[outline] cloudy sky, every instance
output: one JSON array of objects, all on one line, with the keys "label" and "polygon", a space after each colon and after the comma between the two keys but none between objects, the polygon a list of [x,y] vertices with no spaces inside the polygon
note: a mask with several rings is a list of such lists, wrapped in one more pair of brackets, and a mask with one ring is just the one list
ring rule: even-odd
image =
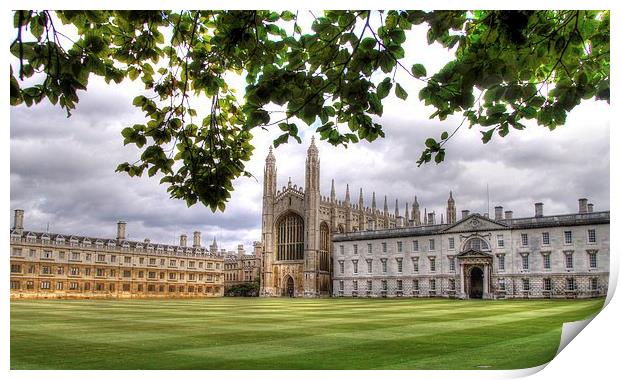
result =
[{"label": "cloudy sky", "polygon": [[[179,234],[200,230],[204,244],[215,238],[225,247],[231,249],[242,243],[251,248],[252,241],[260,240],[262,186],[262,169],[270,142],[279,134],[277,130],[256,132],[254,137],[255,153],[247,167],[259,179],[240,178],[235,183],[235,190],[225,212],[216,214],[199,204],[188,209],[184,201],[171,199],[157,177],[131,178],[114,170],[123,161],[133,162],[140,154],[133,146],[123,146],[120,132],[124,127],[143,122],[143,115],[130,103],[141,87],[128,81],[118,85],[106,85],[103,81],[92,79],[88,91],[80,94],[80,102],[72,117],[67,118],[64,111],[45,102],[33,107],[12,107],[10,113],[10,219],[15,208],[25,209],[25,229],[44,231],[48,224],[51,232],[114,238],[117,220],[126,220],[128,238],[166,243],[177,242]],[[443,130],[452,131],[462,120],[458,116],[443,122],[427,119],[433,111],[418,102],[416,96],[422,84],[401,73],[396,77],[410,95],[406,102],[391,96],[384,107],[384,116],[379,120],[384,126],[386,138],[372,143],[361,142],[344,150],[317,140],[321,162],[321,188],[324,195],[329,195],[331,178],[335,178],[338,198],[343,199],[346,183],[350,185],[354,202],[363,186],[366,206],[373,191],[377,192],[378,206],[383,207],[383,197],[387,194],[390,211],[394,211],[394,201],[397,197],[403,213],[405,202],[411,203],[416,194],[422,208],[444,214],[449,191],[453,190],[458,215],[463,208],[482,213],[487,211],[487,183],[490,191],[490,208],[499,205],[514,212],[514,217],[533,216],[535,202],[543,202],[546,215],[577,212],[577,198],[586,197],[594,204],[596,210],[609,210],[610,134],[610,108],[606,103],[589,101],[580,105],[569,115],[567,124],[551,132],[532,123],[525,131],[512,131],[505,139],[495,138],[488,144],[482,144],[479,130],[462,128],[447,145],[446,161],[439,165],[432,163],[418,168],[416,163],[427,137],[438,137]],[[283,186],[290,176],[294,183],[304,187],[304,157],[315,126],[301,130],[303,144],[291,143],[275,150],[278,168],[278,186]],[[424,29],[418,29],[408,37],[406,67],[416,62],[425,64],[429,74],[438,70],[452,55],[439,46],[426,46]]]}]

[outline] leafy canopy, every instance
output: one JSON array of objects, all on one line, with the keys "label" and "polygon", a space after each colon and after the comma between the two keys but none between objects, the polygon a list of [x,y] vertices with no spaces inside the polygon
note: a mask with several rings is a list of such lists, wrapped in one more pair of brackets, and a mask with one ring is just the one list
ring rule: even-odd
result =
[{"label": "leafy canopy", "polygon": [[[134,176],[163,174],[162,180],[173,198],[184,199],[189,207],[199,201],[213,210],[223,210],[233,188],[232,181],[242,175],[251,176],[244,168],[252,153],[252,129],[277,126],[283,133],[273,141],[276,147],[292,138],[300,142],[296,121],[316,125],[321,138],[336,146],[385,136],[379,118],[383,112],[383,100],[392,93],[402,100],[410,99],[406,89],[394,80],[397,70],[426,83],[417,97],[436,111],[429,117],[444,120],[450,115],[462,115],[471,127],[479,127],[485,144],[496,134],[504,138],[512,129],[524,130],[523,120],[532,119],[551,130],[565,123],[568,112],[585,99],[610,100],[609,69],[610,12],[602,11],[327,11],[313,20],[310,30],[302,30],[297,12],[244,11],[14,11],[15,38],[9,50],[20,61],[15,71],[11,65],[10,105],[34,105],[45,98],[66,110],[69,117],[79,100],[78,91],[87,89],[91,74],[119,84],[125,79],[141,80],[147,95],[137,95],[132,103],[145,112],[145,123],[126,127],[122,132],[125,144],[134,144],[143,151],[137,162],[120,164],[116,170]],[[428,43],[438,43],[455,52],[454,58],[436,73],[429,73],[421,63],[406,68],[401,62],[407,53],[402,46],[414,24],[426,26]],[[417,164],[444,161],[446,143],[460,127],[450,133],[443,131],[438,139],[428,138]],[[245,75],[247,87],[241,100],[229,86],[230,74]],[[202,98],[211,103],[201,120],[190,102]],[[75,27],[77,39],[70,38],[62,25]]]}]

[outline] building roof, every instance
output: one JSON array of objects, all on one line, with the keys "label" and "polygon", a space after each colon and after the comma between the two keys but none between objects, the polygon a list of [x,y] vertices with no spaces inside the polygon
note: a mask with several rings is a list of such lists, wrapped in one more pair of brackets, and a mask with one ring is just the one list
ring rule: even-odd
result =
[{"label": "building roof", "polygon": [[610,211],[601,212],[583,213],[548,216],[493,220],[479,214],[475,213],[452,224],[442,224],[413,226],[376,230],[371,230],[334,234],[332,238],[333,242],[340,241],[365,240],[445,234],[457,232],[468,232],[498,230],[514,230],[568,226],[610,224]]}]

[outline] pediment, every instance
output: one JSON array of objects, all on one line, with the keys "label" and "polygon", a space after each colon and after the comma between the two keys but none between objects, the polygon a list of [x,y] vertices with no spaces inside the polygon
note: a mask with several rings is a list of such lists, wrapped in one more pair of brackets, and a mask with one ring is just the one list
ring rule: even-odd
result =
[{"label": "pediment", "polygon": [[491,259],[494,257],[490,254],[482,251],[471,249],[466,251],[465,251],[458,254],[457,257],[461,259],[470,258],[487,258]]},{"label": "pediment", "polygon": [[483,216],[477,214],[473,214],[446,228],[441,232],[461,232],[482,231],[489,230],[508,229],[508,226],[500,222],[495,221]]}]

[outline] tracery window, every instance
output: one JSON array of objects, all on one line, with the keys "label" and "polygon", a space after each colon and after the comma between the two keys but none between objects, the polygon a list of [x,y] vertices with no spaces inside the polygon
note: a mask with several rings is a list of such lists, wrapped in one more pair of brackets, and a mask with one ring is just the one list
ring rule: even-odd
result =
[{"label": "tracery window", "polygon": [[320,232],[319,267],[321,271],[329,271],[330,249],[331,244],[330,241],[329,228],[326,223],[321,223],[320,228]]},{"label": "tracery window", "polygon": [[278,222],[276,230],[277,234],[277,243],[276,247],[277,251],[277,260],[303,260],[304,256],[304,236],[303,238],[304,223],[302,217],[296,214],[290,213],[285,216]]}]

